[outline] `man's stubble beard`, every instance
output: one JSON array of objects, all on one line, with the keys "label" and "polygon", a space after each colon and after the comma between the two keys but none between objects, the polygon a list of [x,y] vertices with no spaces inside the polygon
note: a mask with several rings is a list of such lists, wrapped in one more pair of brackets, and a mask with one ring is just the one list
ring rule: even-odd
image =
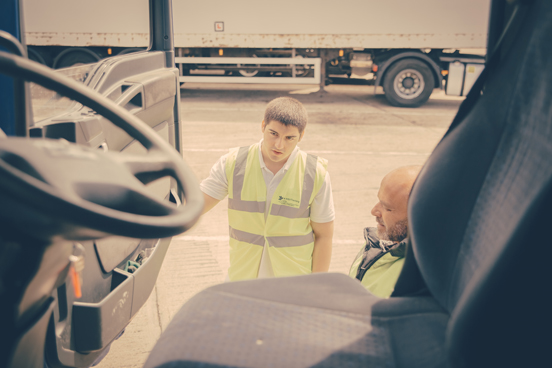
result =
[{"label": "man's stubble beard", "polygon": [[386,240],[394,242],[399,242],[403,240],[407,237],[407,231],[408,221],[407,219],[399,221],[393,226],[389,229],[386,228],[386,231],[382,233],[378,228],[377,233],[381,240]]}]

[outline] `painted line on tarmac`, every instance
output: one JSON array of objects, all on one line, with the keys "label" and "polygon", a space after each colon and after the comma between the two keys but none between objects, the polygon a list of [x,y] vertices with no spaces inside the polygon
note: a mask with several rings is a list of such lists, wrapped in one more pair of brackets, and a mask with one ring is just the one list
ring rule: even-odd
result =
[{"label": "painted line on tarmac", "polygon": [[[330,112],[337,113],[366,114],[369,115],[401,115],[424,116],[449,116],[453,117],[457,111],[451,112],[440,112],[424,111],[422,112],[387,110],[382,109],[381,111],[350,110],[333,110]],[[254,112],[263,113],[265,108],[259,109],[235,108],[229,108],[195,107],[193,108],[181,108],[182,111],[219,111]],[[318,109],[308,109],[309,114],[318,113],[328,113],[328,110]],[[186,122],[189,123],[196,123],[194,122]]]},{"label": "painted line on tarmac", "polygon": [[230,111],[251,112],[255,112],[264,113],[264,107],[258,108],[235,108],[213,107],[181,107],[182,112],[183,111]]},{"label": "painted line on tarmac", "polygon": [[[338,154],[355,155],[370,155],[393,156],[429,156],[431,153],[409,152],[400,152],[386,151],[382,152],[366,151],[344,151],[316,150],[309,150],[308,153],[319,154]],[[210,149],[196,148],[198,149],[190,148],[184,148],[183,151],[192,152],[228,152],[228,149]]]},{"label": "painted line on tarmac", "polygon": [[429,156],[431,153],[408,152],[394,152],[390,151],[386,152],[356,151],[317,151],[313,150],[313,151],[309,150],[308,153],[321,154],[342,154],[365,155],[372,155],[395,156]]},{"label": "painted line on tarmac", "polygon": [[186,235],[182,235],[180,236],[176,236],[172,238],[178,240],[195,241],[229,241],[229,236],[198,236]]},{"label": "painted line on tarmac", "polygon": [[[229,242],[229,236],[204,236],[184,235],[176,236],[172,239],[187,241],[220,241]],[[354,245],[361,244],[365,241],[361,239],[356,240],[354,239],[335,239],[332,244],[337,244]]]}]

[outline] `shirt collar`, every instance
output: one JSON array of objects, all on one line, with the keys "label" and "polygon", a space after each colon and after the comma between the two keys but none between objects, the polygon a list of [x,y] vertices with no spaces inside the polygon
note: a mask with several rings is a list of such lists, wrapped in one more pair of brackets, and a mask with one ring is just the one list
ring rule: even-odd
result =
[{"label": "shirt collar", "polygon": [[[292,163],[295,159],[297,155],[299,150],[299,146],[296,146],[281,170],[283,170],[284,173],[288,170]],[[264,169],[269,170],[265,164],[264,161],[262,154],[262,147],[263,139],[261,139],[259,143],[259,148],[258,152],[261,169]]]}]

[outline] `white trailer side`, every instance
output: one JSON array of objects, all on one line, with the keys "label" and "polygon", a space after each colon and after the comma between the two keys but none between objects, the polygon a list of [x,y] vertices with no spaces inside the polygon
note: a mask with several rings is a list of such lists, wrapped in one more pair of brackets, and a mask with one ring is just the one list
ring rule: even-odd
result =
[{"label": "white trailer side", "polygon": [[[174,0],[175,22],[175,43],[177,47],[282,48],[364,48],[372,49],[405,48],[439,48],[444,49],[485,48],[489,10],[489,0],[388,0],[384,1],[354,0],[331,1],[327,0],[283,0],[275,1],[243,0],[214,0],[208,1]],[[223,28],[217,29],[216,25],[223,22]]]},{"label": "white trailer side", "polygon": [[[180,82],[194,81],[218,83],[306,83],[324,85],[332,82],[331,75],[372,79],[375,85],[382,85],[391,103],[400,106],[418,106],[426,101],[434,88],[442,88],[450,63],[462,62],[464,73],[458,74],[455,91],[466,91],[464,80],[468,71],[482,69],[466,66],[483,63],[483,57],[464,55],[458,50],[475,49],[484,55],[486,45],[490,0],[388,0],[384,1],[366,0],[281,0],[277,2],[265,0],[173,0],[176,62],[181,70]],[[26,36],[30,57],[54,67],[92,62],[108,56],[139,50],[148,47],[147,0],[24,0]]]}]

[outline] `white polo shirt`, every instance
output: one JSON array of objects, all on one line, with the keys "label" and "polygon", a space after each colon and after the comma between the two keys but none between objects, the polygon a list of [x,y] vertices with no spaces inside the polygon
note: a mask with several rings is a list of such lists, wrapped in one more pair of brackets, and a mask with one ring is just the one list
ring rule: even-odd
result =
[{"label": "white polo shirt", "polygon": [[[331,185],[329,174],[327,171],[324,181],[311,206],[310,218],[312,222],[322,223],[332,222],[335,218],[335,213]],[[226,162],[228,154],[221,157],[211,169],[209,177],[203,180],[200,185],[201,191],[210,196],[218,200],[224,199],[228,194],[228,183],[226,175]],[[261,149],[258,150],[259,160],[267,190],[265,212],[265,219],[267,217],[273,195],[277,187],[283,178],[285,174],[298,154],[299,148],[296,146],[283,167],[274,175],[266,166],[263,159]],[[268,244],[265,242],[259,270],[258,274],[258,278],[274,277],[274,276],[267,249]],[[260,143],[262,146],[263,139]]]}]

